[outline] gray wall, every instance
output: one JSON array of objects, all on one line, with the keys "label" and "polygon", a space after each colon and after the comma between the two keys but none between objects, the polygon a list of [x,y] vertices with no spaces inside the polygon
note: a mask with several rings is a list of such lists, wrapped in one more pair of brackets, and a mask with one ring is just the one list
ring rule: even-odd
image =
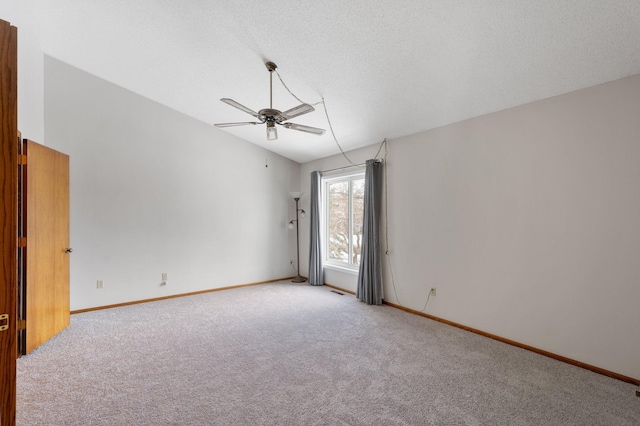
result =
[{"label": "gray wall", "polygon": [[[70,156],[71,244],[74,249],[71,265],[71,310],[293,276],[289,261],[293,254],[292,234],[286,226],[295,207],[288,192],[298,188],[299,165],[291,161],[61,62],[45,55],[45,124],[47,145]],[[161,286],[161,274],[167,272],[169,285]],[[96,280],[104,280],[104,289],[96,289]]]},{"label": "gray wall", "polygon": [[[437,287],[437,296],[428,300],[427,313],[625,375],[640,379],[640,307],[640,119],[640,75],[390,141],[387,167],[390,258],[385,258],[385,300],[422,311],[430,288]],[[308,191],[309,172],[347,165],[341,155],[301,165],[301,188]],[[356,277],[329,270],[325,281],[355,291]],[[377,144],[348,154],[357,162],[375,156]],[[305,240],[301,255],[307,268],[308,244]],[[395,291],[390,277],[389,259],[395,276]],[[302,222],[304,235],[308,234],[308,222]],[[303,198],[303,209],[308,207],[308,198]]]}]

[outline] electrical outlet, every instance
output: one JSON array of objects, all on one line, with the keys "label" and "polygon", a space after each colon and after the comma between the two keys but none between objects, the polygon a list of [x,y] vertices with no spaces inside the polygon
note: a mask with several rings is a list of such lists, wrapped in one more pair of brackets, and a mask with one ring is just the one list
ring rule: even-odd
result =
[{"label": "electrical outlet", "polygon": [[436,288],[434,287],[430,289],[430,295],[434,296],[435,298],[436,294]]},{"label": "electrical outlet", "polygon": [[167,275],[169,274],[165,273],[162,273],[162,282],[166,282],[167,280]]},{"label": "electrical outlet", "polygon": [[97,289],[101,289],[104,288],[104,281],[102,280],[97,280],[97,284],[96,287]]}]

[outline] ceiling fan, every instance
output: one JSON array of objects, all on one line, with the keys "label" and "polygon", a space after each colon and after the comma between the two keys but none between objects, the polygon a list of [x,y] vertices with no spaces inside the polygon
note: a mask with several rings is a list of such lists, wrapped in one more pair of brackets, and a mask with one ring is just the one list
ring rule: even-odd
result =
[{"label": "ceiling fan", "polygon": [[275,126],[277,124],[289,129],[320,135],[324,134],[325,130],[318,128],[287,122],[288,120],[313,111],[315,110],[313,106],[305,103],[283,112],[273,108],[272,99],[273,95],[272,91],[273,73],[277,68],[276,64],[272,62],[266,62],[265,64],[270,74],[270,104],[269,108],[262,109],[256,112],[229,98],[222,98],[221,101],[226,103],[251,115],[260,121],[246,122],[218,123],[214,125],[221,128],[226,127],[248,125],[267,124],[267,140],[273,140],[277,139],[277,130]]}]

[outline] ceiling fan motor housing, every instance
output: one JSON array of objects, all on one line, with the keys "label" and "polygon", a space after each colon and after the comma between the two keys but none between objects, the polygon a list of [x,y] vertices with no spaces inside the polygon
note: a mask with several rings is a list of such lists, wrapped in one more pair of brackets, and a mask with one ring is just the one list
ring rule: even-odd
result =
[{"label": "ceiling fan motor housing", "polygon": [[279,110],[267,108],[268,109],[263,109],[258,112],[259,115],[265,117],[265,121],[269,122],[270,121],[280,124],[286,120],[286,117],[282,116],[282,114]]},{"label": "ceiling fan motor housing", "polygon": [[280,121],[284,121],[284,117],[281,116],[282,113],[276,109],[268,108],[266,108],[259,111],[257,113],[266,117],[267,121],[276,121],[279,125],[279,118],[283,119],[281,120]]}]

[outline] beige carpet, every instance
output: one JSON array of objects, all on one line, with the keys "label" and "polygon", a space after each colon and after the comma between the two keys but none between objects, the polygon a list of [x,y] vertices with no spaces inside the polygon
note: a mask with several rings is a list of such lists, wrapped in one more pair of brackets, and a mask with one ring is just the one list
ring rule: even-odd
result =
[{"label": "beige carpet", "polygon": [[350,295],[338,295],[329,288],[281,282],[75,315],[69,328],[18,363],[18,425],[534,425],[640,425],[640,399],[633,394],[637,387],[386,306],[367,306]]}]

